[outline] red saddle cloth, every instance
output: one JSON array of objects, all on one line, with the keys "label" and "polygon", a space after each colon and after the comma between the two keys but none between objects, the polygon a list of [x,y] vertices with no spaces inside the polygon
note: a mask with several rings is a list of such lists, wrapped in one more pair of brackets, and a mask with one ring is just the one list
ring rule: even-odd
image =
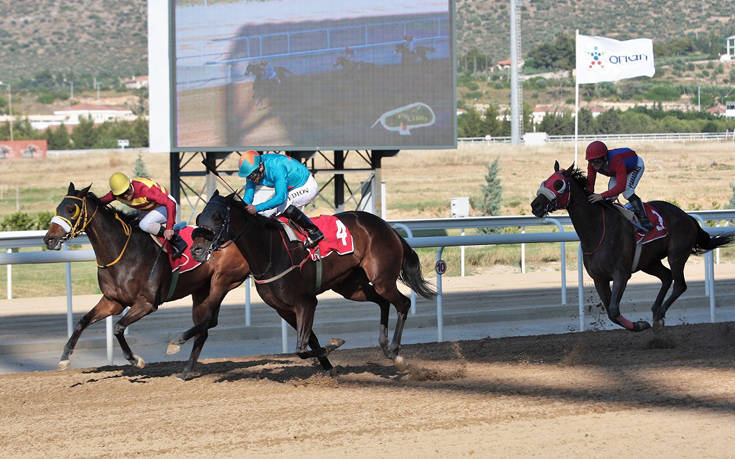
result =
[{"label": "red saddle cloth", "polygon": [[[653,227],[650,231],[644,232],[636,227],[634,226],[636,241],[636,243],[646,244],[647,243],[661,238],[667,236],[667,228],[661,215],[652,206],[647,203],[643,203],[648,218]],[[633,220],[638,224],[638,219],[636,215]]]},{"label": "red saddle cloth", "polygon": [[[339,255],[345,255],[353,252],[354,248],[352,236],[347,227],[337,218],[331,215],[322,215],[311,219],[324,235],[324,239],[319,242],[317,247],[309,249],[309,255],[314,261],[327,256],[335,252]],[[294,228],[297,236],[302,242],[307,239],[306,235],[302,234],[301,230],[291,225],[288,219],[281,216],[276,217],[282,222]],[[318,247],[319,253],[315,253]]]},{"label": "red saddle cloth", "polygon": [[[193,242],[191,234],[195,228],[191,226],[186,226],[178,231],[178,234],[187,242],[187,247],[181,256],[175,259],[172,256],[173,248],[167,243],[164,248],[167,250],[172,272],[178,271],[182,273],[190,271],[198,267],[202,263],[195,261],[191,253],[190,249]],[[159,242],[163,242],[164,238],[159,237]]]}]

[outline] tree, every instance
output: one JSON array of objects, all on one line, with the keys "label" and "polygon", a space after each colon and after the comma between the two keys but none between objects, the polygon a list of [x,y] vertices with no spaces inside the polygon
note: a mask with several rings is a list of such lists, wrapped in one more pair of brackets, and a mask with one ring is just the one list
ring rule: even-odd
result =
[{"label": "tree", "polygon": [[74,129],[71,135],[72,140],[76,149],[90,149],[94,147],[97,139],[97,134],[91,117],[81,117],[78,124]]},{"label": "tree", "polygon": [[150,177],[143,160],[141,154],[139,154],[134,164],[133,173],[137,177]]},{"label": "tree", "polygon": [[485,177],[486,184],[482,186],[482,196],[479,205],[474,205],[472,206],[482,210],[483,214],[492,216],[496,216],[500,214],[502,199],[502,186],[498,174],[499,169],[498,162],[498,157],[490,164],[486,164],[487,173]]},{"label": "tree", "polygon": [[731,182],[730,185],[731,189],[733,193],[730,198],[728,205],[728,208],[733,209],[735,209],[735,183]]},{"label": "tree", "polygon": [[45,135],[48,145],[48,149],[53,150],[60,150],[69,149],[71,146],[71,140],[66,126],[63,123],[55,129],[51,127],[47,128]]}]

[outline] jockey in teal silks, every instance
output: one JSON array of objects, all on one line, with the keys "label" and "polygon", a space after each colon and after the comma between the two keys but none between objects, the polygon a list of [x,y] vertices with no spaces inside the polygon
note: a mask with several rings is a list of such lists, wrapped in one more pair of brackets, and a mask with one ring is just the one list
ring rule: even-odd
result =
[{"label": "jockey in teal silks", "polygon": [[[318,184],[305,165],[290,157],[279,154],[260,154],[250,149],[241,156],[238,175],[247,178],[243,200],[247,205],[247,211],[253,214],[257,213],[269,217],[280,215],[287,217],[290,221],[303,229],[307,234],[306,246],[310,248],[315,246],[324,236],[317,226],[300,209],[314,200],[318,194]],[[252,205],[257,186],[271,187],[274,191],[273,196],[263,202]]]}]

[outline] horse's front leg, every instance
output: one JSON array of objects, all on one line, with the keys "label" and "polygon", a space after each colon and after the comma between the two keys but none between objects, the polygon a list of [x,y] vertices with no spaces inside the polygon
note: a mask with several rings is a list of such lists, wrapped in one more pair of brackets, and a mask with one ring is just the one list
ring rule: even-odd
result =
[{"label": "horse's front leg", "polygon": [[103,296],[95,306],[77,322],[73,332],[64,347],[62,355],[58,364],[58,369],[67,369],[70,365],[70,357],[74,350],[80,336],[85,329],[94,323],[111,315],[116,315],[121,313],[124,308],[120,303]]},{"label": "horse's front leg", "polygon": [[133,354],[124,336],[124,331],[128,326],[149,314],[157,309],[156,305],[144,298],[139,297],[124,316],[115,324],[113,332],[118,341],[123,352],[124,357],[133,365],[139,368],[145,367],[145,362],[140,356]]},{"label": "horse's front leg", "polygon": [[629,276],[620,275],[616,275],[613,281],[612,289],[610,299],[610,304],[607,309],[609,319],[627,330],[638,332],[650,328],[650,324],[644,320],[640,320],[634,323],[622,315],[620,311],[620,303],[629,278]]}]

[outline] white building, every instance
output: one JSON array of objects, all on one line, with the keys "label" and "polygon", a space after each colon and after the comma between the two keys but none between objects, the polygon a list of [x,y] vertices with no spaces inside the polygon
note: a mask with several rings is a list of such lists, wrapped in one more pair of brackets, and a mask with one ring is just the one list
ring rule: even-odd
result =
[{"label": "white building", "polygon": [[68,125],[74,125],[79,124],[80,117],[91,118],[95,124],[110,121],[134,121],[136,117],[131,110],[113,106],[86,104],[77,104],[70,107],[54,111],[54,115],[63,117],[62,122]]}]

